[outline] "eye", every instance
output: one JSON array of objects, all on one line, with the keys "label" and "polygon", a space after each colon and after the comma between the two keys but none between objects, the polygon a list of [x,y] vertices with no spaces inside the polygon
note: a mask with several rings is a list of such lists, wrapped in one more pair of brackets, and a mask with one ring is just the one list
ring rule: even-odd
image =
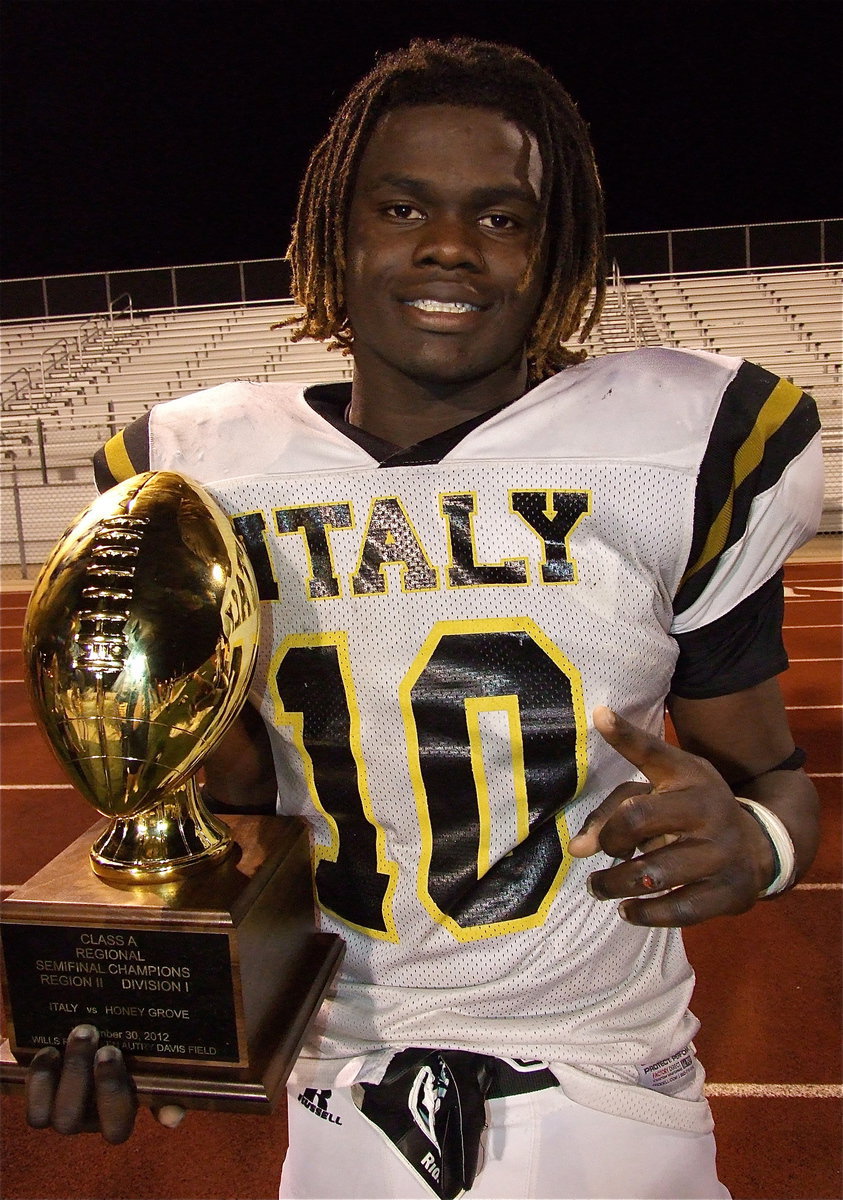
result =
[{"label": "eye", "polygon": [[384,207],[382,211],[388,216],[398,221],[418,220],[423,219],[424,215],[419,209],[412,205],[407,203],[394,203]]},{"label": "eye", "polygon": [[485,227],[498,231],[505,231],[514,230],[520,227],[518,222],[512,217],[503,213],[489,213],[480,218],[480,224]]}]

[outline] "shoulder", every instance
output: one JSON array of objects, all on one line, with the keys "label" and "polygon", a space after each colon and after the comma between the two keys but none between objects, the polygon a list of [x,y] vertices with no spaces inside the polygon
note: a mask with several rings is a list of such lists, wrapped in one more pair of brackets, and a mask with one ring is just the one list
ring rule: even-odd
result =
[{"label": "shoulder", "polygon": [[264,426],[268,413],[281,414],[298,403],[306,408],[303,389],[299,384],[250,383],[245,380],[234,380],[159,403],[114,435],[94,454],[94,477],[99,491],[105,491],[121,480],[148,470],[177,469],[198,479],[208,479],[201,466],[204,457],[218,455],[230,445],[249,444],[258,423]]},{"label": "shoulder", "polygon": [[566,369],[538,385],[472,435],[474,444],[488,454],[506,448],[509,456],[570,457],[622,462],[633,460],[686,470],[696,470],[724,393],[741,368],[741,359],[669,348],[649,347],[596,358]]},{"label": "shoulder", "polygon": [[303,400],[303,385],[296,383],[267,383],[238,380],[224,383],[160,403],[152,411],[152,426],[164,425],[177,426],[180,422],[200,420],[215,421],[229,420],[244,411],[255,413],[287,407]]},{"label": "shoulder", "polygon": [[150,463],[153,468],[179,471],[201,482],[255,473],[267,469],[277,450],[288,442],[291,429],[304,422],[315,419],[304,397],[304,388],[301,384],[234,381],[203,390],[157,406],[152,412],[149,431]]},{"label": "shoulder", "polygon": [[[221,459],[235,460],[241,447],[247,458],[240,457],[240,466],[248,459],[248,448],[256,439],[265,445],[271,439],[270,418],[283,421],[285,413],[299,406],[307,412],[302,385],[232,381],[159,403],[116,434],[94,454],[94,474],[99,490],[103,491],[131,475],[149,470],[168,469],[177,470],[201,480],[210,478],[203,467],[206,461],[217,470]],[[268,435],[262,438],[255,433],[260,426]]]},{"label": "shoulder", "polygon": [[735,374],[743,362],[742,358],[705,351],[663,346],[647,346],[588,359],[582,364],[567,368],[543,383],[535,390],[593,386],[599,382],[612,381],[631,387],[641,383],[659,386],[680,386],[700,387],[709,391],[724,387]]},{"label": "shoulder", "polygon": [[[607,416],[613,411],[625,438],[634,433],[633,422],[643,430],[660,429],[669,442],[671,426],[681,436],[693,435],[707,446],[712,436],[741,444],[750,436],[765,441],[786,423],[791,436],[798,426],[801,444],[820,428],[814,400],[796,385],[759,365],[737,357],[696,350],[661,347],[649,347],[602,357],[565,371],[542,384],[532,393],[538,402],[551,405],[566,399],[587,403]],[[604,431],[612,439],[611,428]]]}]

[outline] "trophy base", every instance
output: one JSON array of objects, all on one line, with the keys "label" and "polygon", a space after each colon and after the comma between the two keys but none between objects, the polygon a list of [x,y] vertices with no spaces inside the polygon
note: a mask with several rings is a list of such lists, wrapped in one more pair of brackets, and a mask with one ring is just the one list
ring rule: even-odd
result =
[{"label": "trophy base", "polygon": [[32,1056],[45,1045],[61,1045],[73,1026],[85,1021],[100,1028],[101,1039],[123,1049],[141,1103],[246,1112],[271,1111],[283,1089],[307,1031],[339,967],[344,948],[342,938],[314,931],[307,830],[293,818],[230,816],[235,849],[220,865],[174,883],[118,887],[95,876],[90,867],[91,838],[101,833],[106,822],[100,822],[9,897],[2,905],[2,929],[9,1040],[0,1049],[0,1083],[5,1089],[20,1087]]}]

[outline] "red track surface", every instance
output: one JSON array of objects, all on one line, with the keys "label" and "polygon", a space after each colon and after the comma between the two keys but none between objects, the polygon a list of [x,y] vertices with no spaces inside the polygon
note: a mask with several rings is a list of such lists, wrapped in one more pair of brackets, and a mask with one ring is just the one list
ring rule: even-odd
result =
[{"label": "red track surface", "polygon": [[[824,841],[812,870],[799,887],[781,899],[757,905],[748,915],[717,920],[687,932],[688,951],[699,976],[693,1006],[704,1026],[696,1044],[706,1068],[719,1145],[720,1175],[738,1200],[830,1200],[841,1197],[841,907],[843,875],[841,817],[843,678],[841,671],[841,563],[805,562],[788,565],[785,635],[792,666],[782,680],[797,743],[808,751],[809,766],[823,801]],[[104,1198],[191,1200],[260,1200],[275,1196],[287,1137],[284,1112],[268,1117],[190,1113],[180,1129],[170,1133],[143,1112],[133,1139],[114,1149],[94,1137],[67,1138],[26,1128],[18,1096],[2,1099],[3,1196],[8,1200],[98,1200]],[[27,595],[6,592],[0,610],[0,818],[0,881],[4,893],[21,883],[93,823],[95,813],[73,792],[33,723],[21,678],[20,631]]]}]

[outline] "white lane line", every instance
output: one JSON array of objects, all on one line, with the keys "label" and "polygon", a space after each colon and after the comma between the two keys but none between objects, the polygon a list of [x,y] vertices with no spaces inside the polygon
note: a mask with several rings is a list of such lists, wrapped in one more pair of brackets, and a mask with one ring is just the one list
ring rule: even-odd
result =
[{"label": "white lane line", "polygon": [[843,705],[798,705],[786,704],[787,711],[805,711],[828,710],[838,710],[843,708]]},{"label": "white lane line", "polygon": [[843,1098],[843,1084],[784,1084],[762,1083],[718,1083],[708,1082],[705,1086],[705,1092],[708,1097],[771,1098]]},{"label": "white lane line", "polygon": [[784,594],[786,599],[802,599],[811,597],[801,597],[796,594],[799,591],[813,591],[843,593],[843,584],[836,581],[833,582],[829,581],[823,583],[817,582],[801,581],[784,584]]},{"label": "white lane line", "polygon": [[17,784],[9,784],[0,782],[0,791],[13,790],[23,790],[27,791],[42,790],[76,790],[73,785],[69,784],[43,783]]},{"label": "white lane line", "polygon": [[843,890],[843,882],[826,882],[824,883],[800,883],[796,884],[793,890],[811,890],[815,891],[826,890]]}]

